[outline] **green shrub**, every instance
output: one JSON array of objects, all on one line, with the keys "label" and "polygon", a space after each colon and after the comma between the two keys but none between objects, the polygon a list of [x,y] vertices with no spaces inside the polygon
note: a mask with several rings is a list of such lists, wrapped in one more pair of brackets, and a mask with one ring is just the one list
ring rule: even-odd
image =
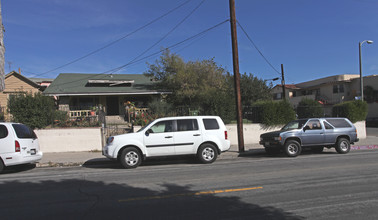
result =
[{"label": "green shrub", "polygon": [[55,106],[54,101],[51,97],[44,96],[40,93],[36,93],[33,95],[29,93],[23,94],[19,94],[11,96],[8,101],[8,108],[13,117],[13,121],[25,124],[29,126],[34,129],[35,128],[43,128],[49,125],[53,124],[56,110]]},{"label": "green shrub", "polygon": [[366,118],[368,111],[368,106],[366,102],[364,101],[358,100],[354,100],[356,101],[349,101],[338,104],[333,107],[332,111],[332,115],[335,117],[343,117],[347,118],[352,122],[354,123],[358,121],[364,121]]},{"label": "green shrub", "polygon": [[253,111],[255,111],[255,116],[253,120],[253,122],[261,123],[267,126],[273,126],[282,125],[287,123],[290,121],[295,119],[295,112],[290,104],[286,101],[275,102],[273,101],[259,101],[261,102],[256,102],[253,107]]},{"label": "green shrub", "polygon": [[225,124],[227,124],[236,119],[236,110],[234,94],[227,91],[217,90],[219,91],[214,91],[210,92],[210,94],[208,98],[201,106],[203,109],[202,113],[204,114],[202,115],[216,115],[220,117],[221,117]]},{"label": "green shrub", "polygon": [[318,101],[310,99],[304,98],[299,102],[297,109],[297,112],[298,118],[314,118],[323,117],[324,115],[323,107]]}]

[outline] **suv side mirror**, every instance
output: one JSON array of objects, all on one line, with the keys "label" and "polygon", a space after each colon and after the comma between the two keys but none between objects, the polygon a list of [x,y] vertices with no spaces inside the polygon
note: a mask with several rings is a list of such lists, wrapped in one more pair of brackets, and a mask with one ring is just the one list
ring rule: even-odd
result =
[{"label": "suv side mirror", "polygon": [[308,125],[304,127],[303,129],[304,133],[305,131],[310,129],[310,127]]},{"label": "suv side mirror", "polygon": [[153,133],[152,129],[148,129],[145,133],[146,136],[149,136],[150,133]]}]

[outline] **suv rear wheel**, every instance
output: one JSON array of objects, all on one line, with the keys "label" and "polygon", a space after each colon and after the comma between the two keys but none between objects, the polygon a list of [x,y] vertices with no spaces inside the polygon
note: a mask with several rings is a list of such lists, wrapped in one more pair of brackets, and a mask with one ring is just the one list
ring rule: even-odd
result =
[{"label": "suv rear wheel", "polygon": [[287,156],[291,157],[295,157],[299,155],[301,155],[300,154],[302,150],[301,146],[297,141],[293,140],[290,140],[285,143],[284,150]]},{"label": "suv rear wheel", "polygon": [[206,164],[211,163],[212,163],[216,160],[218,155],[217,150],[215,146],[211,144],[205,144],[201,145],[198,151],[197,156],[200,161],[201,162]]},{"label": "suv rear wheel", "polygon": [[128,169],[131,168],[135,168],[139,166],[141,164],[142,158],[140,153],[139,150],[134,147],[126,147],[122,152],[120,159],[120,161],[123,167]]},{"label": "suv rear wheel", "polygon": [[344,138],[339,138],[337,142],[336,147],[335,147],[337,152],[340,154],[345,154],[349,152],[350,150],[350,143],[348,139]]}]

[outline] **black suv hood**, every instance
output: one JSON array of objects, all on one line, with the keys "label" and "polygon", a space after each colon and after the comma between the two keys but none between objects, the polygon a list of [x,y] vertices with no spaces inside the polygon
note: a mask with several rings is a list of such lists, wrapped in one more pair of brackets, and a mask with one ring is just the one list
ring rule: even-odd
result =
[{"label": "black suv hood", "polygon": [[263,138],[270,137],[278,137],[281,132],[282,134],[282,131],[274,131],[272,132],[264,133],[259,136]]}]

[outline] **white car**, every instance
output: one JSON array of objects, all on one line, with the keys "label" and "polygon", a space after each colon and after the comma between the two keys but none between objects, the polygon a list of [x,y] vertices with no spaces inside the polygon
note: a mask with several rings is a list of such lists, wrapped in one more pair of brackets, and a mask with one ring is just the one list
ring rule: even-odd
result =
[{"label": "white car", "polygon": [[211,163],[215,161],[220,153],[229,150],[230,146],[230,142],[228,139],[226,127],[220,117],[216,116],[182,116],[180,117],[170,117],[157,119],[145,126],[135,133],[130,133],[109,137],[107,140],[107,144],[103,149],[103,155],[111,159],[116,159],[126,168],[135,168],[141,164],[142,160],[151,157],[182,155],[196,155],[202,163]]},{"label": "white car", "polygon": [[34,163],[41,160],[43,154],[39,148],[39,143],[36,135],[32,129],[27,126],[23,124],[17,123],[10,123],[0,122],[0,173],[5,167],[22,164]]}]

